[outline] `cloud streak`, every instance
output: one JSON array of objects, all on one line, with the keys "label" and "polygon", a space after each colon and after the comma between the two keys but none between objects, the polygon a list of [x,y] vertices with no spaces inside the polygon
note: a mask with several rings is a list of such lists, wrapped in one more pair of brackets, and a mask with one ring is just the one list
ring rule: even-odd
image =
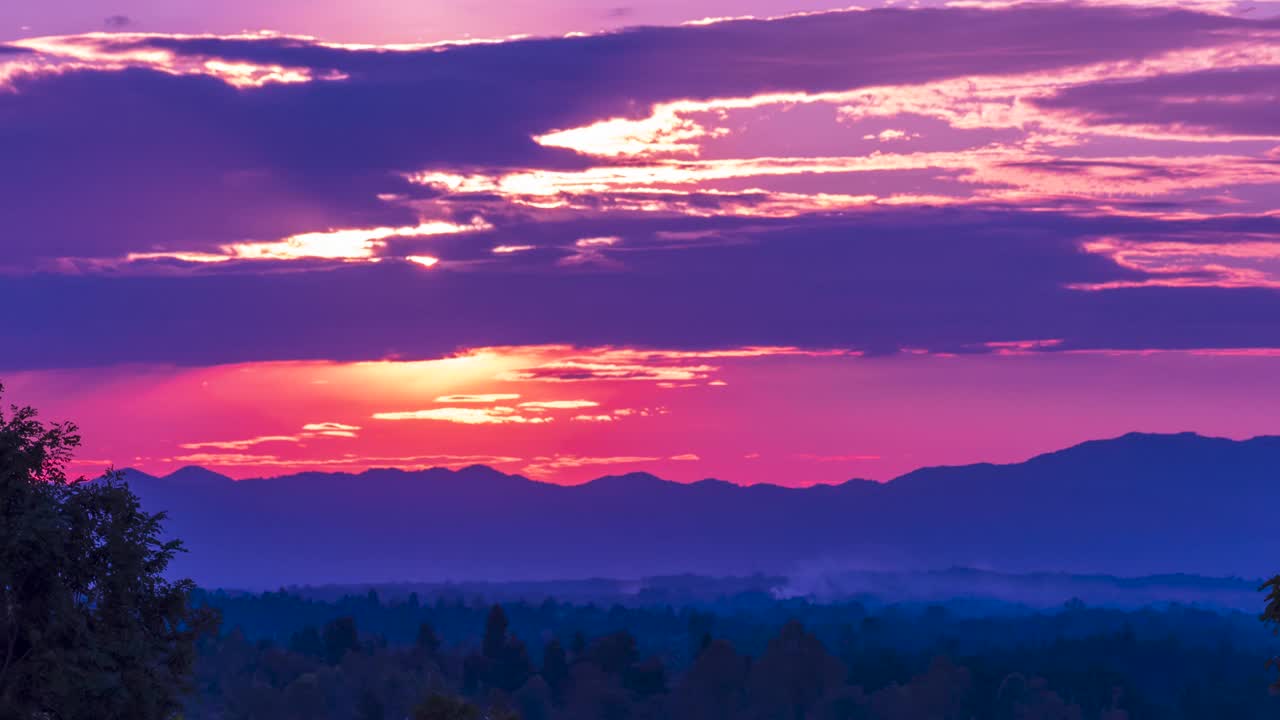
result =
[{"label": "cloud streak", "polygon": [[469,425],[537,424],[552,422],[553,417],[522,415],[514,408],[501,406],[482,408],[469,408],[447,407],[410,411],[377,412],[372,415],[372,419],[389,421],[420,420],[437,421]]},{"label": "cloud streak", "polygon": [[435,402],[444,404],[463,403],[472,403],[485,404],[518,399],[521,395],[514,393],[490,393],[486,394],[460,394],[439,396],[435,398]]}]

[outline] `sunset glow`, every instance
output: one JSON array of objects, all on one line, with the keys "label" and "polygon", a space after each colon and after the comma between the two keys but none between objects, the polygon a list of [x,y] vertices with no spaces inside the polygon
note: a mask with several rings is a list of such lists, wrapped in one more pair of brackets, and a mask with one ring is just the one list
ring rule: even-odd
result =
[{"label": "sunset glow", "polygon": [[884,480],[922,465],[1016,459],[1081,440],[1134,431],[1196,431],[1238,437],[1280,432],[1272,402],[1280,386],[1280,4],[1216,2],[926,2],[834,8],[780,0],[654,4],[625,8],[547,5],[457,10],[384,0],[355,19],[326,2],[289,14],[235,0],[233,11],[190,15],[157,6],[137,18],[105,8],[106,28],[62,7],[0,8],[0,156],[5,157],[0,302],[31,310],[5,320],[0,376],[8,397],[81,422],[86,474],[112,464],[162,474],[195,463],[241,479],[303,470],[485,465],[559,484],[641,469],[675,479],[799,485],[861,477]]}]

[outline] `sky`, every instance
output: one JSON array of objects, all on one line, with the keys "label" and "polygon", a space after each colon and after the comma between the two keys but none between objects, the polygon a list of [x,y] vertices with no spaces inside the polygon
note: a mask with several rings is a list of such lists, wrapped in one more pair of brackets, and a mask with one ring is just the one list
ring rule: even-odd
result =
[{"label": "sky", "polygon": [[1192,432],[1241,438],[1280,433],[1280,19],[1280,3],[968,0],[847,6],[789,0],[536,3],[123,0],[24,0],[0,5],[0,338],[6,401],[39,406],[50,419],[75,419],[85,436],[78,471],[130,466],[160,475],[194,463],[241,479],[311,470],[484,465],[554,483],[641,470],[683,482],[706,478],[791,485],[889,478],[921,466],[1022,459],[1079,442],[1133,431]]}]

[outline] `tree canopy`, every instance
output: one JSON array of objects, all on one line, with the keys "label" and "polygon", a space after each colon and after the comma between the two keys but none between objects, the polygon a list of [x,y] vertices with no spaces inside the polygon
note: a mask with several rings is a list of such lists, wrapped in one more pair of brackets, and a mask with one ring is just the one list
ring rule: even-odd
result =
[{"label": "tree canopy", "polygon": [[42,423],[33,407],[11,406],[7,414],[0,409],[0,705],[7,717],[34,718],[147,720],[172,717],[180,710],[185,683],[195,660],[195,639],[215,623],[214,613],[190,607],[191,580],[167,580],[165,572],[182,543],[162,538],[163,514],[146,513],[119,473],[111,472],[99,480],[69,479],[65,469],[81,439],[74,423]]}]

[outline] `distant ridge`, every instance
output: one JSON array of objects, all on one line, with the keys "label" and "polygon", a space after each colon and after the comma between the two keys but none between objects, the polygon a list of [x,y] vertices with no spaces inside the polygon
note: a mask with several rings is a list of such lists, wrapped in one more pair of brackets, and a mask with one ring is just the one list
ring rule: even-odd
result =
[{"label": "distant ridge", "polygon": [[922,468],[884,484],[859,480],[799,489],[768,485],[740,486],[713,479],[682,485],[645,473],[609,476],[566,488],[483,467],[414,471],[375,469],[356,474],[311,472],[238,482],[204,468],[186,467],[162,479],[129,469],[125,475],[149,509],[169,511],[169,528],[190,547],[177,568],[205,584],[257,588],[291,584],[389,581],[497,580],[603,576],[632,577],[690,572],[710,574],[788,573],[861,569],[930,569],[963,565],[1015,572],[1034,571],[1138,575],[1179,572],[1256,577],[1280,570],[1280,529],[1271,510],[1280,504],[1280,436],[1238,441],[1186,433],[1168,435],[1132,433],[1117,438],[1091,441],[1016,463]]},{"label": "distant ridge", "polygon": [[185,466],[167,475],[163,479],[170,482],[182,482],[186,483],[205,482],[232,482],[232,478],[198,466]]}]

